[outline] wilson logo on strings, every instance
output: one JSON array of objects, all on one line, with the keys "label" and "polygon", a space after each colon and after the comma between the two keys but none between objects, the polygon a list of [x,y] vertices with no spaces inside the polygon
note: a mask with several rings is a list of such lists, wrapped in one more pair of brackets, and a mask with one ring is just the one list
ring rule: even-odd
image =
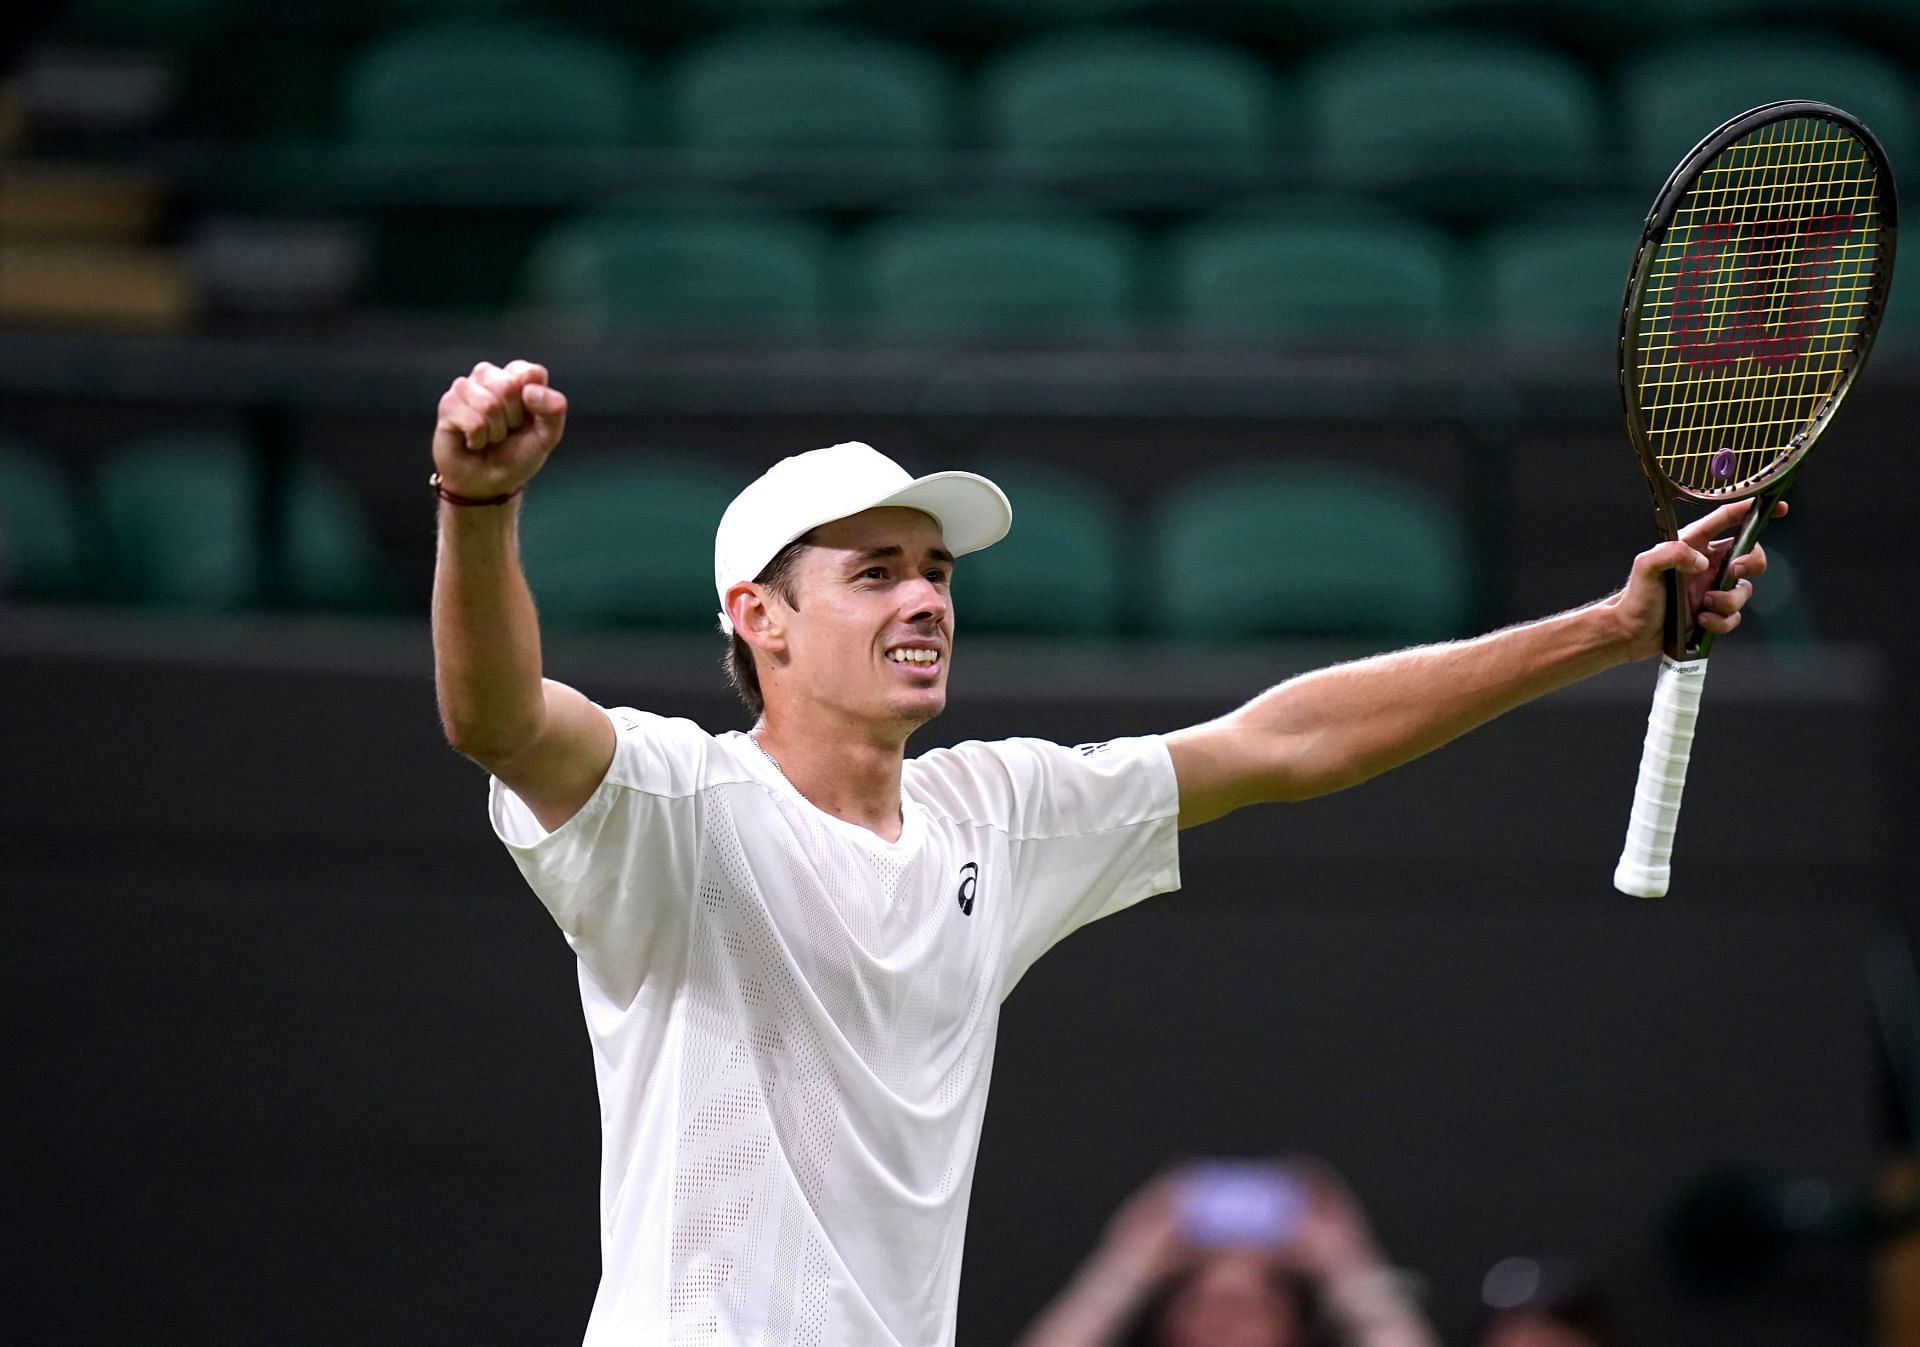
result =
[{"label": "wilson logo on strings", "polygon": [[1708,221],[1682,255],[1672,282],[1671,339],[1687,365],[1722,365],[1745,357],[1768,363],[1801,357],[1817,337],[1827,301],[1836,295],[1846,301],[1836,284],[1835,249],[1846,246],[1856,227],[1853,214],[1831,214],[1807,220]]}]

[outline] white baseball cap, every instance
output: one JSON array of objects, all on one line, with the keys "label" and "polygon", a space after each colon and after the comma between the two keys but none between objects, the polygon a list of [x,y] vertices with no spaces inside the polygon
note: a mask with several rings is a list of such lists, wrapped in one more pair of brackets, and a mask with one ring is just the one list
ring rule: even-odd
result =
[{"label": "white baseball cap", "polygon": [[783,547],[821,525],[877,507],[898,506],[923,510],[940,525],[946,548],[956,556],[980,550],[1004,538],[1011,525],[1012,509],[1003,491],[987,478],[963,471],[946,471],[915,478],[897,463],[862,442],[846,442],[783,459],[737,495],[723,514],[715,539],[715,584],[722,608],[720,623],[723,632],[733,631],[724,609],[726,592],[736,583],[753,581]]}]

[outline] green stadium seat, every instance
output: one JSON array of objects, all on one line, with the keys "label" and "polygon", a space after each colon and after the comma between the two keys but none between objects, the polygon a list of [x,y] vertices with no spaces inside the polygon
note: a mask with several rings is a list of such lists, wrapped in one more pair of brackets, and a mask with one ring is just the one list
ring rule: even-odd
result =
[{"label": "green stadium seat", "polygon": [[1617,341],[1623,289],[1645,211],[1605,204],[1583,211],[1556,211],[1550,215],[1498,225],[1481,237],[1478,283],[1473,289],[1483,302],[1480,319],[1494,337],[1512,346],[1545,345],[1611,349]]},{"label": "green stadium seat", "polygon": [[674,142],[721,165],[772,166],[791,172],[822,165],[870,166],[909,173],[929,166],[952,138],[952,75],[933,49],[838,27],[795,25],[723,31],[686,51],[670,71],[668,93]]},{"label": "green stadium seat", "polygon": [[1044,36],[991,57],[977,80],[978,121],[989,148],[1016,170],[1053,176],[1174,171],[1231,179],[1252,173],[1266,162],[1274,135],[1274,81],[1261,62],[1234,47],[1135,31],[1093,31]]},{"label": "green stadium seat", "polygon": [[296,605],[323,608],[374,610],[391,608],[396,600],[396,587],[382,555],[370,521],[356,500],[337,482],[312,464],[300,464],[294,472],[286,548],[288,600]]},{"label": "green stadium seat", "polygon": [[[94,471],[114,596],[134,602],[205,609],[248,607],[259,599],[260,561],[256,520],[258,481],[254,457],[243,443],[218,437],[158,436],[121,445],[104,457]],[[300,606],[366,609],[388,605],[394,593],[369,524],[348,494],[312,464],[299,464],[291,474],[282,576],[286,600]]]},{"label": "green stadium seat", "polygon": [[1449,332],[1458,291],[1456,247],[1450,235],[1424,222],[1358,206],[1344,210],[1306,204],[1296,211],[1268,215],[1225,214],[1192,222],[1171,239],[1171,271],[1175,320],[1189,332],[1211,337],[1311,342],[1326,340],[1392,343],[1433,339]]},{"label": "green stadium seat", "polygon": [[16,441],[0,440],[0,597],[69,598],[81,596],[87,589],[89,556],[74,493],[54,458]]},{"label": "green stadium seat", "polygon": [[547,312],[611,328],[717,335],[790,334],[820,327],[827,315],[828,233],[823,224],[810,218],[771,213],[684,212],[671,214],[617,211],[573,219],[556,226],[537,246],[528,264],[526,292]]},{"label": "green stadium seat", "polygon": [[1449,510],[1423,488],[1404,480],[1332,464],[1299,461],[1226,465],[1177,484],[1160,501],[1150,522],[1152,571],[1148,588],[1156,627],[1168,635],[1219,640],[1271,637],[1430,640],[1457,636],[1467,625],[1471,595],[1468,554],[1460,526]]},{"label": "green stadium seat", "polygon": [[845,252],[847,284],[875,328],[891,335],[1048,340],[1109,337],[1129,327],[1134,317],[1142,259],[1140,241],[1132,228],[1107,217],[1061,213],[1048,207],[910,213],[881,219],[853,237]]},{"label": "green stadium seat", "polygon": [[647,109],[635,68],[622,48],[605,38],[543,22],[434,22],[382,37],[355,54],[342,78],[341,104],[344,130],[352,143],[367,150],[418,147],[607,147],[645,138]]},{"label": "green stadium seat", "polygon": [[1822,34],[1758,30],[1682,38],[1635,55],[1619,72],[1620,100],[1628,128],[1630,163],[1636,186],[1651,196],[1689,148],[1728,119],[1749,108],[1784,99],[1810,98],[1830,102],[1860,118],[1881,139],[1895,168],[1910,162],[1914,141],[1911,85],[1899,65],[1869,49]]},{"label": "green stadium seat", "polygon": [[1336,188],[1394,192],[1426,208],[1459,215],[1500,215],[1589,182],[1597,172],[1600,131],[1599,92],[1580,65],[1547,46],[1457,32],[1422,32],[1365,39],[1311,57],[1300,72],[1307,106],[1306,138],[1319,181]]},{"label": "green stadium seat", "polygon": [[879,221],[854,240],[849,251],[850,283],[864,295],[868,317],[880,332],[894,336],[1002,340],[1101,339],[1127,330],[1134,316],[1141,248],[1132,230],[1117,221],[1090,216],[1041,214],[977,215],[956,213],[900,216]]},{"label": "green stadium seat", "polygon": [[1079,474],[1027,458],[980,463],[977,469],[1000,485],[1012,501],[1015,523],[1007,537],[995,546],[960,559],[955,568],[955,611],[959,630],[1053,634],[1108,634],[1119,625],[1123,595],[1123,510],[1117,498],[1100,484]]},{"label": "green stadium seat", "polygon": [[528,491],[521,518],[521,543],[526,572],[546,628],[576,630],[620,626],[715,630],[718,606],[713,587],[713,541],[721,515],[741,484],[740,473],[700,460],[651,453],[557,460],[541,473],[537,490]]}]

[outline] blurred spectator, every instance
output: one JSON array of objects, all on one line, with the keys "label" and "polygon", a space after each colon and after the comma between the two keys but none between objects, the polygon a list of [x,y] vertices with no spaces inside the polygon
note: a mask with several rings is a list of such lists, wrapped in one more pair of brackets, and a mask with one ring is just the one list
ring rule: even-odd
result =
[{"label": "blurred spectator", "polygon": [[1564,1262],[1515,1257],[1496,1262],[1483,1279],[1482,1300],[1488,1312],[1473,1340],[1473,1347],[1625,1347],[1626,1338],[1609,1298],[1595,1281]]},{"label": "blurred spectator", "polygon": [[1020,1340],[1017,1347],[1434,1347],[1436,1339],[1409,1291],[1407,1277],[1384,1262],[1360,1206],[1332,1170],[1315,1160],[1291,1160],[1285,1163],[1198,1163],[1162,1173],[1127,1199],[1110,1221],[1099,1246]]}]

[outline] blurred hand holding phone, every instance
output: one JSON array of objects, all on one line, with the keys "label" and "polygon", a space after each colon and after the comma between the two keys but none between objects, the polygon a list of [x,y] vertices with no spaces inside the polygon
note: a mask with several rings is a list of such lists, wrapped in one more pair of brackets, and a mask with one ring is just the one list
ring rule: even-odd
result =
[{"label": "blurred hand holding phone", "polygon": [[1315,1155],[1293,1154],[1281,1159],[1188,1159],[1163,1169],[1125,1199],[1108,1222],[1099,1244],[1072,1281],[1021,1342],[1023,1347],[1075,1347],[1119,1341],[1160,1289],[1189,1284],[1172,1280],[1210,1266],[1260,1263],[1317,1287],[1329,1314],[1373,1347],[1437,1347],[1437,1341],[1418,1307],[1406,1275],[1389,1266],[1374,1239],[1367,1216],[1340,1176]]}]

